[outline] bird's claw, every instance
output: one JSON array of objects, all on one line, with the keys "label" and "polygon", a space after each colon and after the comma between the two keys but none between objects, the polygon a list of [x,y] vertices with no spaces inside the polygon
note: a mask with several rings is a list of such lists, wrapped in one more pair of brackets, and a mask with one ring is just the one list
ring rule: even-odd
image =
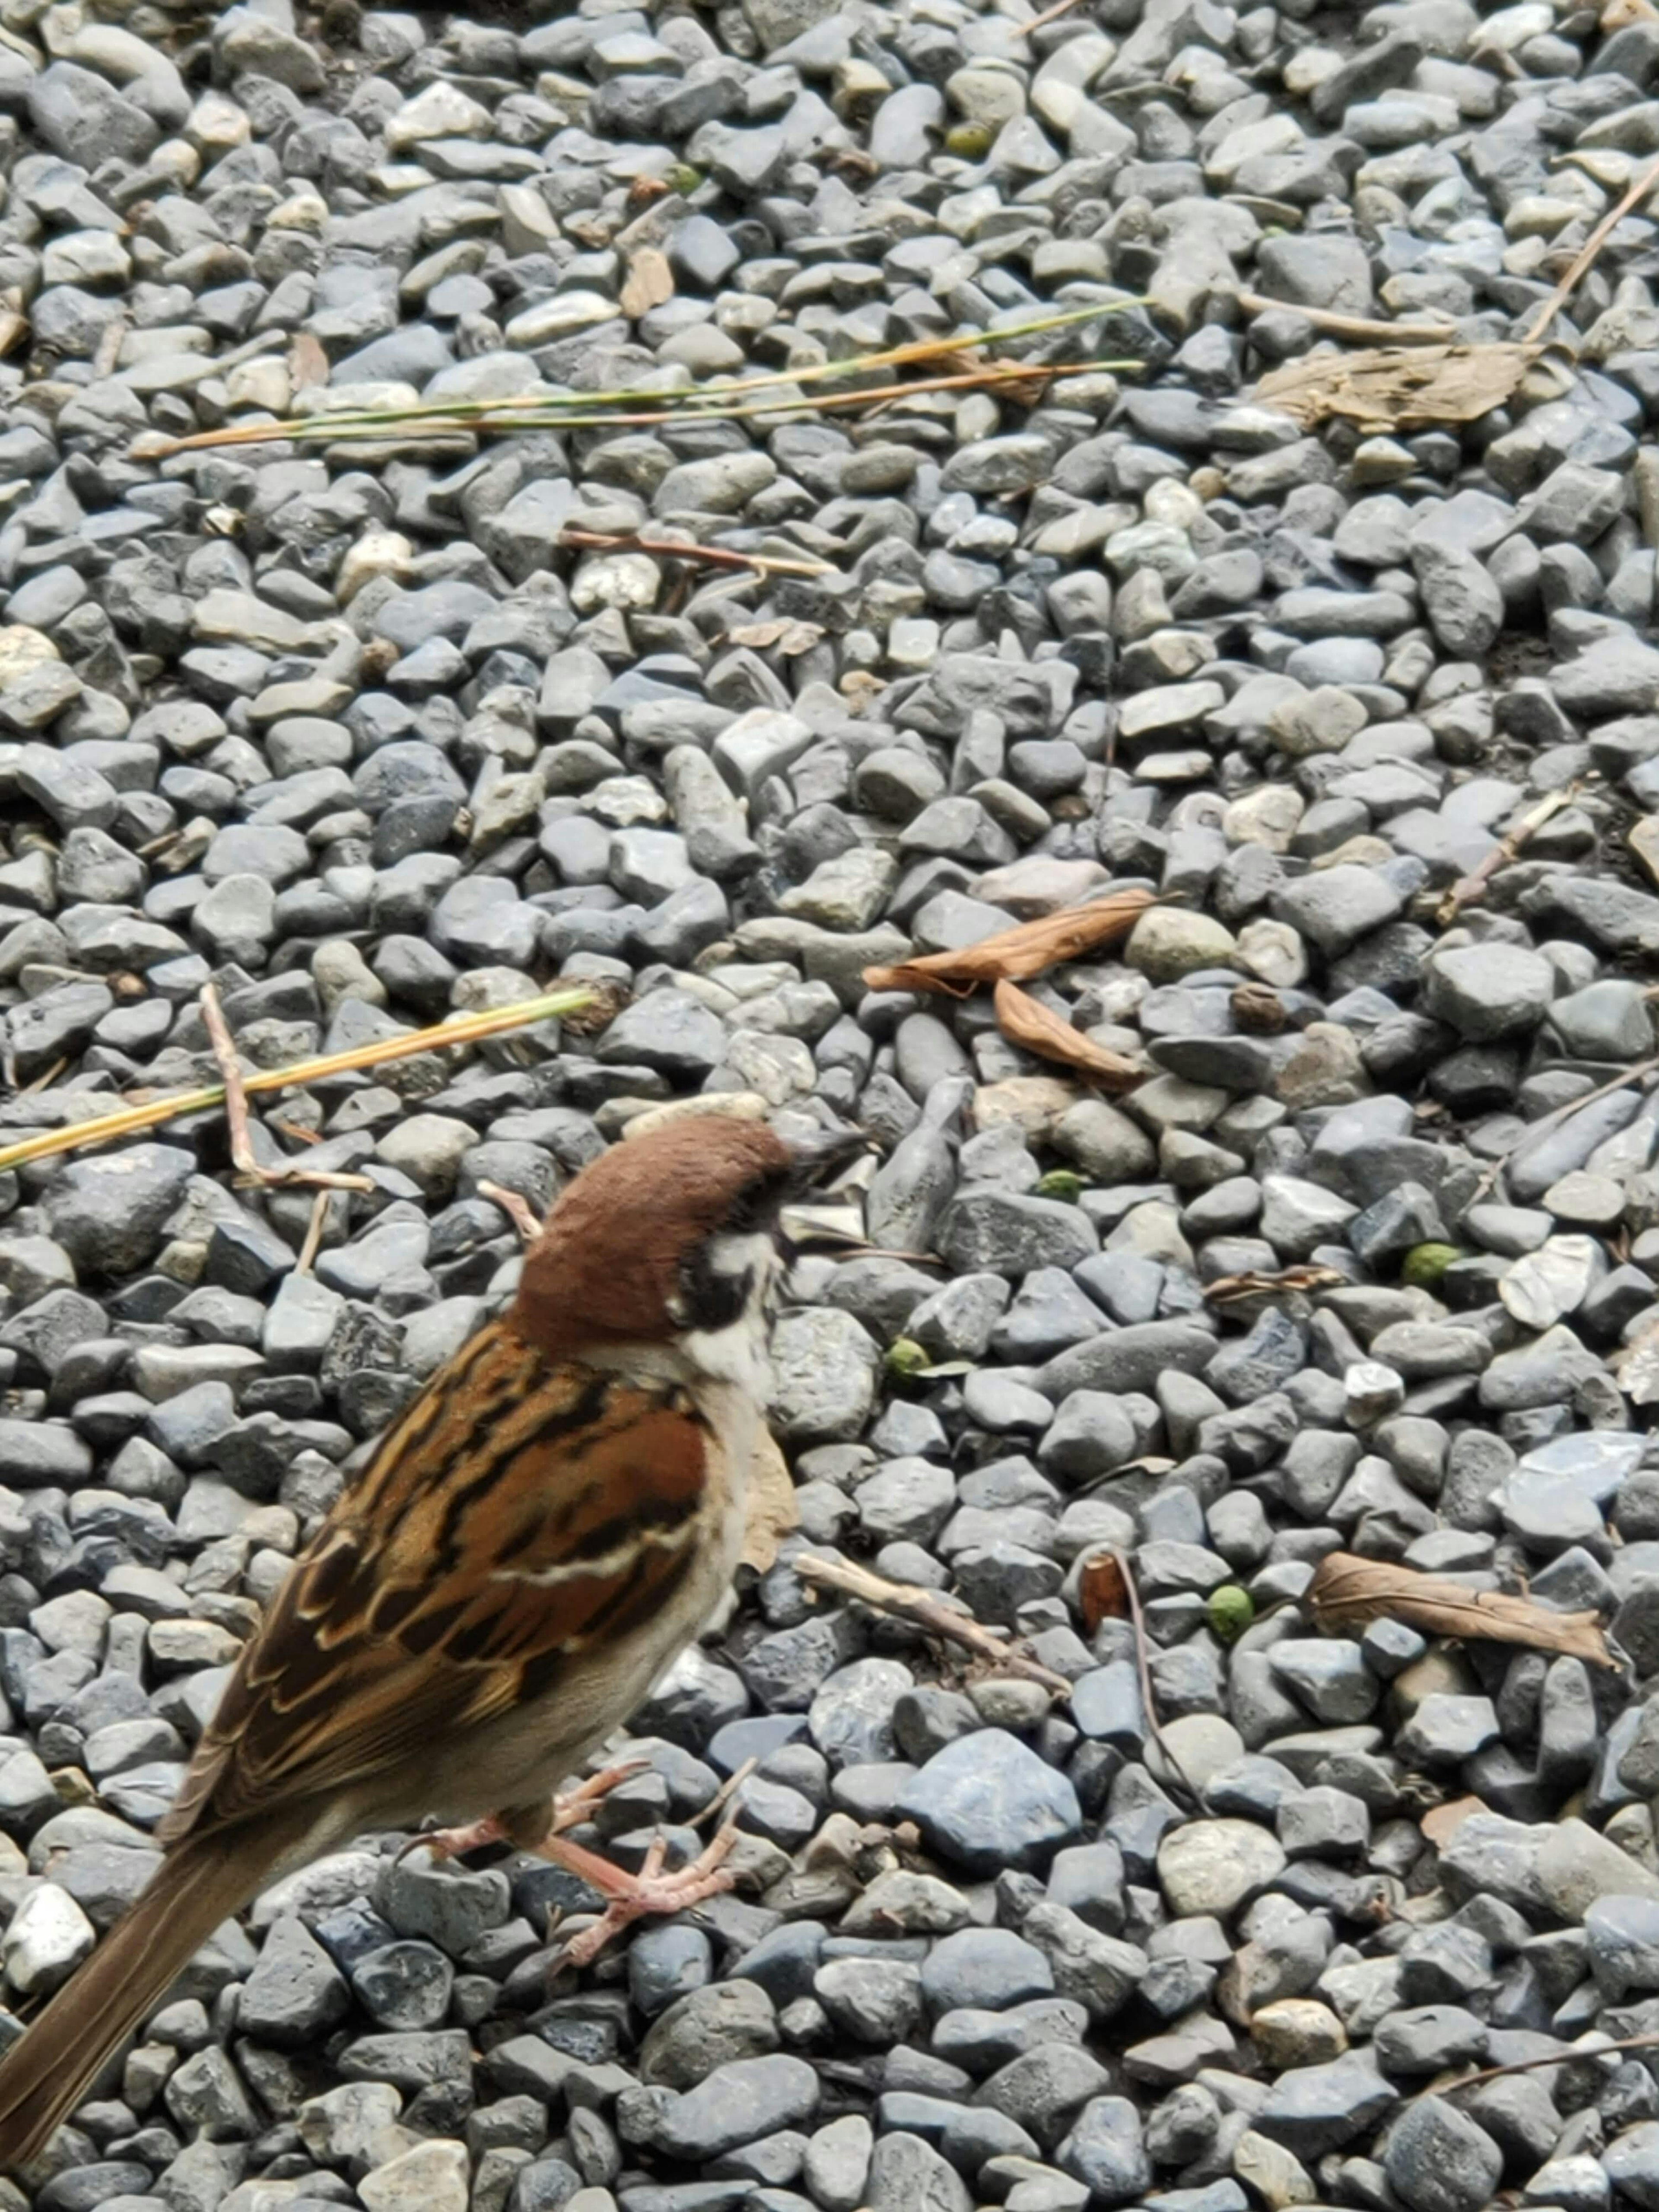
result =
[{"label": "bird's claw", "polygon": [[[637,1875],[630,1875],[602,1861],[573,1869],[608,1899],[605,1911],[591,1926],[576,1933],[563,1947],[555,1963],[556,1969],[586,1966],[617,1936],[639,1918],[675,1914],[734,1887],[734,1875],[723,1865],[739,1837],[736,1827],[729,1825],[720,1829],[696,1860],[671,1873],[662,1871],[666,1844],[660,1837],[653,1840]],[[572,1847],[561,1845],[560,1860]]]}]

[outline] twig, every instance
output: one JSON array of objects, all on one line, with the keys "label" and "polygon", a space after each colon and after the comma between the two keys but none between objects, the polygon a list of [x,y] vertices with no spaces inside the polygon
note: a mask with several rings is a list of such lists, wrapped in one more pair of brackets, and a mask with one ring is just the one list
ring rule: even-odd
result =
[{"label": "twig", "polygon": [[1081,0],[1057,0],[1057,3],[1024,24],[1016,26],[1013,32],[1013,36],[1027,36],[1066,15],[1074,7],[1081,3]]},{"label": "twig", "polygon": [[[345,445],[357,441],[380,442],[390,436],[444,437],[538,430],[659,427],[693,421],[725,422],[871,406],[926,395],[1037,382],[1045,386],[1060,376],[1140,369],[1139,360],[1029,364],[1000,362],[953,375],[921,378],[863,389],[810,396],[792,388],[779,388],[769,398],[734,406],[709,404],[720,392],[703,390],[694,395],[696,404],[572,414],[539,400],[520,405],[517,411],[477,418],[451,410],[423,414],[411,409],[386,410],[385,416],[325,414],[231,425],[172,440],[140,439],[131,449],[133,458],[167,459],[181,453],[292,440]],[[799,378],[781,380],[786,387],[807,380],[805,370]],[[1000,333],[978,333],[977,343],[988,343]],[[1119,303],[1105,303],[1096,313],[1110,313]],[[583,395],[596,407],[603,395]]]},{"label": "twig", "polygon": [[1117,1547],[1103,1547],[1115,1564],[1122,1577],[1131,1619],[1142,1706],[1146,1729],[1166,1762],[1200,1808],[1204,1805],[1203,1796],[1167,1742],[1158,1721],[1151,1672],[1144,1618],[1136,1583],[1127,1559]]},{"label": "twig", "polygon": [[896,1583],[849,1562],[825,1560],[813,1554],[800,1554],[789,1564],[805,1581],[839,1590],[881,1612],[914,1622],[929,1632],[954,1642],[1023,1678],[1036,1681],[1056,1696],[1069,1697],[1072,1685],[1065,1677],[1016,1651],[1006,1640],[969,1616],[956,1613],[942,1604],[936,1594],[918,1586]]},{"label": "twig", "polygon": [[1568,302],[1580,281],[1591,270],[1608,237],[1619,223],[1659,181],[1659,157],[1649,164],[1591,233],[1582,250],[1544,303],[1528,335],[1528,342],[1540,342],[1561,308]]},{"label": "twig", "polygon": [[535,1243],[541,1235],[544,1224],[522,1194],[489,1180],[480,1180],[475,1187],[477,1194],[493,1203],[509,1217],[526,1246]]},{"label": "twig", "polygon": [[215,1057],[223,1079],[225,1113],[234,1167],[248,1182],[263,1186],[304,1183],[325,1190],[372,1191],[374,1185],[368,1177],[353,1173],[308,1169],[301,1164],[287,1162],[268,1168],[258,1163],[252,1147],[245,1083],[233,1037],[211,981],[203,985],[199,1003]]},{"label": "twig", "polygon": [[1468,1202],[1471,1206],[1478,1202],[1495,1184],[1511,1157],[1526,1144],[1585,1107],[1614,1093],[1628,1085],[1659,1070],[1659,1054],[1638,1062],[1584,1096],[1568,1102],[1530,1123],[1514,1146],[1486,1170]]},{"label": "twig", "polygon": [[1241,307],[1252,314],[1286,309],[1329,335],[1367,342],[1442,344],[1456,340],[1456,325],[1449,320],[1443,325],[1397,323],[1381,319],[1352,316],[1332,311],[1273,299],[1242,289],[1234,295]]},{"label": "twig", "polygon": [[1498,871],[1514,860],[1535,832],[1579,795],[1580,785],[1576,781],[1542,798],[1472,870],[1451,886],[1436,909],[1436,924],[1443,929],[1450,926],[1464,907],[1484,896],[1487,885]]},{"label": "twig", "polygon": [[[783,385],[821,380],[916,364],[990,343],[1050,334],[1146,302],[1140,295],[1116,301],[1091,301],[991,331],[975,330],[950,337],[917,339],[867,354],[758,374],[708,389],[704,396],[727,398]],[[491,421],[497,414],[520,412],[520,404],[506,396],[491,398],[417,403],[403,409],[339,409],[334,419],[356,421],[431,417],[459,418],[473,425]],[[661,386],[639,386],[604,394],[586,391],[548,392],[533,404],[550,409],[575,409],[604,397],[621,404],[674,397]]]},{"label": "twig", "polygon": [[752,570],[763,574],[773,574],[812,578],[837,573],[832,564],[823,562],[752,555],[726,548],[659,538],[629,533],[604,533],[566,527],[558,533],[559,542],[574,547],[605,550],[635,550],[645,554]]},{"label": "twig", "polygon": [[1551,2066],[1559,2066],[1621,2052],[1659,2046],[1659,2031],[1651,2031],[1623,2039],[1609,2041],[1594,2048],[1571,2047],[1556,2053],[1520,2060],[1480,2070],[1449,2083],[1442,2083],[1419,2092],[1419,2095],[1450,2095],[1498,2078]]},{"label": "twig", "polygon": [[44,1071],[22,1085],[19,1095],[30,1095],[49,1088],[68,1069],[70,1063],[67,1057],[58,1057]]},{"label": "twig", "polygon": [[[573,988],[506,1006],[462,1016],[438,1024],[277,1069],[241,1075],[242,1089],[249,1094],[298,1086],[429,1052],[464,1048],[585,1007],[592,995],[587,989]],[[227,1094],[222,1083],[168,1094],[61,1128],[46,1131],[0,1149],[0,1172],[42,1158],[124,1138],[173,1120],[222,1106]]]},{"label": "twig", "polygon": [[329,1191],[319,1188],[317,1192],[307,1231],[293,1273],[302,1277],[310,1273],[320,1248],[331,1201]]},{"label": "twig", "polygon": [[691,1815],[685,1825],[697,1829],[720,1812],[758,1767],[759,1759],[751,1756],[742,1762],[696,1813]]}]

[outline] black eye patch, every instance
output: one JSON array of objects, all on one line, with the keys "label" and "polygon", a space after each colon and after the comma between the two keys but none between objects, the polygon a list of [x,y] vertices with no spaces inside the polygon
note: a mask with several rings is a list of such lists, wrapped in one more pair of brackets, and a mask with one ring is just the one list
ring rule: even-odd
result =
[{"label": "black eye patch", "polygon": [[744,1188],[727,1213],[724,1225],[729,1233],[741,1235],[775,1232],[779,1211],[792,1195],[792,1178],[785,1172],[756,1177]]},{"label": "black eye patch", "polygon": [[696,1247],[682,1267],[681,1285],[689,1329],[712,1333],[731,1326],[741,1317],[754,1290],[754,1269],[723,1270],[716,1263],[712,1239]]}]

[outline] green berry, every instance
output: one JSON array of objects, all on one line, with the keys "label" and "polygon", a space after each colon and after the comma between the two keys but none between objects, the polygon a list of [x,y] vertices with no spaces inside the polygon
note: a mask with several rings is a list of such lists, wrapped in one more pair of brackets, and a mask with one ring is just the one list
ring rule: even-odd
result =
[{"label": "green berry", "polygon": [[1085,1179],[1073,1170],[1056,1169],[1043,1174],[1035,1187],[1036,1195],[1069,1203],[1075,1203],[1085,1187]]},{"label": "green berry", "polygon": [[946,133],[945,144],[948,153],[963,160],[975,161],[985,160],[994,143],[996,133],[988,125],[981,123],[965,122],[954,126]]},{"label": "green berry", "polygon": [[1425,1242],[1414,1247],[1406,1255],[1401,1269],[1401,1282],[1408,1286],[1433,1290],[1437,1287],[1449,1267],[1464,1255],[1458,1247],[1443,1242]]},{"label": "green berry", "polygon": [[906,1381],[925,1370],[931,1364],[929,1355],[915,1340],[902,1337],[894,1340],[888,1347],[884,1355],[884,1363],[887,1374],[895,1381]]},{"label": "green berry", "polygon": [[1211,1593],[1207,1604],[1209,1626],[1219,1640],[1226,1644],[1233,1642],[1250,1626],[1255,1618],[1254,1604],[1248,1592],[1238,1585],[1219,1586]]}]

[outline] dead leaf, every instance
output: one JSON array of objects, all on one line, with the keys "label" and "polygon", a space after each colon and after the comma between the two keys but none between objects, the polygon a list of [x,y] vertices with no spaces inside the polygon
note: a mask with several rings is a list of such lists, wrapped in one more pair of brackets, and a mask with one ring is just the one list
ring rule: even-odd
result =
[{"label": "dead leaf", "polygon": [[937,991],[964,998],[975,988],[1003,981],[1028,979],[1060,963],[1078,957],[1128,932],[1141,913],[1157,902],[1153,892],[1126,888],[1018,926],[960,950],[932,954],[863,971],[866,987],[875,991]]},{"label": "dead leaf", "polygon": [[1143,1081],[1146,1071],[1130,1060],[1090,1039],[1030,994],[1005,979],[996,982],[993,1003],[999,1027],[1009,1040],[1042,1058],[1070,1066],[1093,1078],[1102,1087],[1122,1091]]},{"label": "dead leaf", "polygon": [[1355,352],[1314,356],[1287,363],[1259,380],[1255,398],[1310,429],[1334,416],[1352,420],[1370,429],[1408,431],[1475,421],[1507,403],[1545,349],[1538,344],[1498,342],[1478,345],[1451,344],[1374,348]]},{"label": "dead leaf", "polygon": [[781,1538],[798,1525],[794,1484],[779,1447],[769,1430],[763,1427],[752,1455],[749,1476],[744,1541],[739,1561],[764,1575],[775,1563]]},{"label": "dead leaf", "polygon": [[642,245],[629,259],[628,272],[619,295],[619,305],[623,313],[632,319],[639,316],[673,298],[675,288],[672,270],[665,254],[658,247]]},{"label": "dead leaf", "polygon": [[1400,1566],[1336,1552],[1322,1561],[1304,1597],[1322,1632],[1358,1632],[1380,1618],[1396,1620],[1429,1635],[1491,1641],[1576,1656],[1607,1668],[1617,1666],[1595,1613],[1557,1613],[1530,1600],[1499,1592],[1473,1591],[1454,1581]]},{"label": "dead leaf", "polygon": [[295,333],[289,344],[288,362],[291,386],[295,392],[308,387],[327,386],[330,375],[330,366],[327,355],[319,341],[310,331],[301,331]]},{"label": "dead leaf", "polygon": [[775,647],[787,657],[799,656],[820,642],[826,633],[821,625],[803,620],[782,618],[744,625],[726,632],[729,643],[758,651]]},{"label": "dead leaf", "polygon": [[1130,1611],[1125,1576],[1117,1559],[1109,1553],[1098,1553],[1086,1561],[1082,1569],[1079,1584],[1079,1605],[1086,1632],[1091,1636],[1105,1619],[1128,1619]]}]

